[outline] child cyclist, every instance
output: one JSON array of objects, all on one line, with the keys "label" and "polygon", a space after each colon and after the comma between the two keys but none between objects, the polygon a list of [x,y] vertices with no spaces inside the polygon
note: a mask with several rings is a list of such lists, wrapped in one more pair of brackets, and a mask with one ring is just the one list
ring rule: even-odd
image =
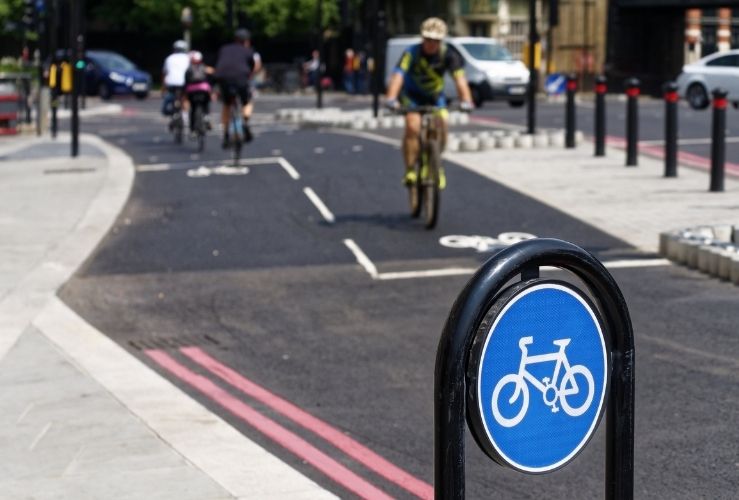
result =
[{"label": "child cyclist", "polygon": [[185,90],[190,106],[190,131],[193,133],[195,110],[198,105],[203,109],[204,120],[207,129],[210,130],[211,126],[208,115],[210,106],[211,94],[212,89],[208,79],[208,75],[211,71],[203,62],[203,58],[201,53],[197,51],[190,51],[190,65],[187,70],[185,76]]}]

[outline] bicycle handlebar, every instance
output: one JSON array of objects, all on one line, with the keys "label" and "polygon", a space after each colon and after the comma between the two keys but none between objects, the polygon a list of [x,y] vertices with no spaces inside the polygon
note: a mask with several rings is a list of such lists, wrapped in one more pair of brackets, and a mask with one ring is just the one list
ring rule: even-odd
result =
[{"label": "bicycle handlebar", "polygon": [[422,115],[427,114],[432,114],[440,111],[446,109],[450,111],[457,111],[469,113],[471,110],[462,109],[458,106],[444,106],[446,107],[431,105],[420,105],[422,106],[408,107],[402,107],[392,110],[395,114],[404,115],[411,113],[418,113]]}]

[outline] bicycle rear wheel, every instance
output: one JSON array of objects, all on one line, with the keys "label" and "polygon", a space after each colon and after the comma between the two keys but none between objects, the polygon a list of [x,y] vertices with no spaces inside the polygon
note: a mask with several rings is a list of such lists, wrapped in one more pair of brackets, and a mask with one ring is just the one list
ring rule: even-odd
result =
[{"label": "bicycle rear wheel", "polygon": [[427,152],[428,158],[428,177],[422,181],[422,185],[424,212],[424,220],[426,229],[433,229],[437,222],[440,199],[439,194],[439,174],[441,166],[440,147],[437,140],[432,139],[428,143],[428,148]]},{"label": "bicycle rear wheel", "polygon": [[183,141],[183,120],[182,115],[180,111],[178,111],[173,119],[173,128],[174,140],[176,144],[181,144]]},{"label": "bicycle rear wheel", "polygon": [[202,106],[198,105],[195,107],[193,119],[194,121],[193,125],[193,129],[197,136],[197,146],[198,152],[204,151],[205,143],[205,138],[206,134],[203,111]]},{"label": "bicycle rear wheel", "polygon": [[238,167],[243,145],[243,129],[240,106],[233,105],[231,109],[231,137],[233,152],[234,167]]}]

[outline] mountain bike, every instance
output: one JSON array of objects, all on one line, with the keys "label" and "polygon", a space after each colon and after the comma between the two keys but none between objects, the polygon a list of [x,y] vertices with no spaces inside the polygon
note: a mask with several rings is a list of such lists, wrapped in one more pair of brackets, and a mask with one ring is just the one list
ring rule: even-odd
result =
[{"label": "mountain bike", "polygon": [[414,166],[416,182],[407,185],[410,206],[411,216],[417,219],[422,213],[426,229],[432,229],[436,225],[439,207],[439,173],[441,166],[441,135],[443,131],[440,114],[441,108],[434,106],[421,106],[412,108],[406,108],[400,111],[401,115],[414,112],[421,114],[421,127],[419,135],[419,150],[418,158]]},{"label": "mountain bike", "polygon": [[421,127],[419,135],[419,150],[418,158],[414,166],[416,182],[407,186],[408,191],[411,216],[415,218],[423,215],[424,224],[427,229],[434,229],[438,219],[440,200],[440,177],[442,173],[442,167],[441,158],[444,129],[442,112],[447,108],[426,105],[398,110],[400,114],[417,113],[421,114]]}]

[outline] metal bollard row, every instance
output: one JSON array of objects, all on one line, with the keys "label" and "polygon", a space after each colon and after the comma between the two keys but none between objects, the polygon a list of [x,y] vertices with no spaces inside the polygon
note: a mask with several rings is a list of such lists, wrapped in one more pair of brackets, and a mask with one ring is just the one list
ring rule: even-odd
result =
[{"label": "metal bollard row", "polygon": [[664,177],[677,177],[677,150],[678,122],[677,118],[679,97],[677,92],[678,88],[676,82],[668,82],[664,87],[665,113],[665,145],[664,152],[665,164]]},{"label": "metal bollard row", "polygon": [[626,147],[627,151],[626,166],[638,166],[638,98],[640,94],[640,81],[636,78],[631,78],[626,81],[627,106],[626,135],[627,143]]},{"label": "metal bollard row", "polygon": [[712,135],[711,156],[711,166],[709,192],[720,192],[724,191],[725,164],[725,145],[726,127],[727,91],[722,88],[716,88],[712,93],[713,99]]},{"label": "metal bollard row", "polygon": [[596,96],[595,104],[594,137],[595,149],[594,156],[598,157],[605,156],[605,144],[606,122],[606,105],[605,98],[607,90],[607,81],[605,77],[601,75],[596,78],[595,90]]}]

